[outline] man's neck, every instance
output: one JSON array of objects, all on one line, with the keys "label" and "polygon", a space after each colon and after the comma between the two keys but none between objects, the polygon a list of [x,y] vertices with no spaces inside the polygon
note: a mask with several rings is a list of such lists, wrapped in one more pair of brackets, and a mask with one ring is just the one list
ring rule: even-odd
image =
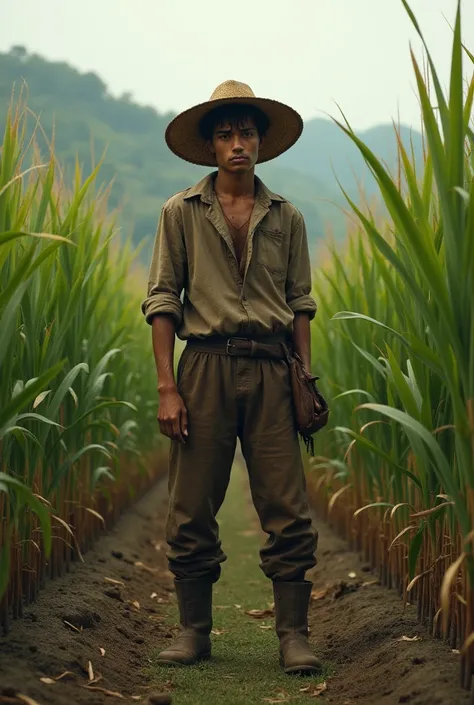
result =
[{"label": "man's neck", "polygon": [[219,169],[214,186],[217,196],[225,196],[233,199],[242,198],[253,198],[255,194],[255,176],[253,168],[251,171],[240,174],[230,174]]}]

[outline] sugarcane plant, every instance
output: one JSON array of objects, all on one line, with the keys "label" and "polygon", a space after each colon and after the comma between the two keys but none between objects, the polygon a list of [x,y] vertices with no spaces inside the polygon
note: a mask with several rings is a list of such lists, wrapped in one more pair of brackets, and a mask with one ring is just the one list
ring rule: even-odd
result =
[{"label": "sugarcane plant", "polygon": [[[461,1],[458,5],[454,30],[449,91],[446,96],[421,28],[407,1],[401,0],[426,50],[428,77],[411,53],[423,120],[424,156],[421,167],[410,145],[403,142],[395,125],[399,155],[399,170],[393,174],[360,139],[344,117],[336,122],[359,150],[377,184],[385,209],[384,217],[345,194],[355,220],[346,252],[332,248],[329,264],[316,274],[315,291],[321,310],[314,332],[318,371],[322,371],[332,406],[333,425],[313,464],[313,484],[320,507],[380,571],[383,582],[397,587],[406,599],[417,600],[420,619],[428,621],[435,634],[444,634],[461,653],[462,680],[469,688],[474,664],[474,209],[473,55],[462,41]],[[469,67],[471,79],[466,81],[463,66]]]},{"label": "sugarcane plant", "polygon": [[140,311],[141,290],[136,288],[129,276],[135,255],[128,240],[121,238],[107,209],[108,189],[94,186],[99,166],[85,179],[78,164],[70,182],[62,172],[51,144],[46,155],[39,150],[35,135],[41,126],[27,132],[31,117],[21,98],[12,104],[0,152],[0,623],[7,630],[9,619],[21,615],[24,605],[33,599],[46,577],[60,574],[87,549],[103,525],[114,518],[136,491],[140,491],[152,477],[148,454],[156,445],[154,375],[149,356],[149,340]]}]

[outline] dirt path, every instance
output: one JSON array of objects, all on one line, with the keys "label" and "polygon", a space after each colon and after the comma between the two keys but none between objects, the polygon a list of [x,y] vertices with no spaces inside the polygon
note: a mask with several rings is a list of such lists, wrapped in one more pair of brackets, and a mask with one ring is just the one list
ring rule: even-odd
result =
[{"label": "dirt path", "polygon": [[[125,702],[146,702],[149,692],[168,692],[175,705],[246,705],[269,702],[289,702],[295,705],[320,701],[340,705],[394,705],[399,702],[414,705],[459,705],[469,702],[469,695],[458,687],[458,657],[443,643],[432,639],[416,621],[415,607],[404,607],[397,595],[378,586],[374,577],[342,541],[320,525],[319,562],[312,577],[315,583],[310,622],[312,644],[329,668],[323,680],[287,678],[278,669],[276,640],[271,613],[260,619],[245,614],[248,610],[267,609],[271,602],[271,587],[258,569],[258,549],[262,538],[249,500],[243,471],[236,469],[220,519],[222,538],[229,557],[215,591],[214,657],[211,662],[192,669],[170,670],[153,667],[153,654],[167,643],[176,629],[176,611],[171,578],[166,569],[163,539],[166,493],[163,483],[142,499],[98,545],[67,577],[49,584],[23,621],[14,623],[11,634],[0,639],[0,703],[21,703],[13,698],[14,693],[26,694],[40,705],[76,705],[112,703],[122,695]],[[45,684],[40,678],[53,679],[66,671],[72,672],[59,681]],[[95,678],[102,677],[88,689],[89,662]],[[115,695],[91,688],[101,688]]]}]

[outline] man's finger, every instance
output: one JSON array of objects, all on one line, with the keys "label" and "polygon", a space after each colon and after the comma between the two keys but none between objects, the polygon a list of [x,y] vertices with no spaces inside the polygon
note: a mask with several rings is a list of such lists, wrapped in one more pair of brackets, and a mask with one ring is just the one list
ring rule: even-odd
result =
[{"label": "man's finger", "polygon": [[172,436],[174,440],[180,443],[184,443],[184,438],[181,432],[181,412],[179,412],[177,416],[173,419],[172,426],[173,426],[172,431],[173,435]]},{"label": "man's finger", "polygon": [[182,409],[184,410],[181,413],[181,432],[184,438],[188,438],[188,414],[186,409]]},{"label": "man's finger", "polygon": [[157,415],[157,420],[159,427],[160,434],[167,436],[166,429],[166,423],[160,416],[161,409],[159,407]]},{"label": "man's finger", "polygon": [[169,438],[172,436],[170,435],[172,430],[168,422],[163,420],[162,420],[160,421],[159,422],[160,428],[160,432],[165,436]]}]

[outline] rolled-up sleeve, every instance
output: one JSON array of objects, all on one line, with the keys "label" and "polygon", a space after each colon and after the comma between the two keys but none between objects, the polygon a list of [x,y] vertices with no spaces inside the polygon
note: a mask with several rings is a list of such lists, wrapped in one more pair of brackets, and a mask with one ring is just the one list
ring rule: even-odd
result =
[{"label": "rolled-up sleeve", "polygon": [[142,303],[141,308],[147,322],[151,324],[153,317],[158,314],[167,314],[173,317],[177,327],[181,326],[183,315],[181,296],[184,285],[187,268],[186,263],[186,252],[183,233],[178,216],[173,211],[169,204],[165,204],[162,209],[155,240],[153,254],[149,274],[147,297]]},{"label": "rolled-up sleeve", "polygon": [[317,306],[315,301],[311,295],[312,284],[311,279],[311,267],[306,228],[303,216],[298,212],[296,212],[293,219],[293,225],[291,235],[288,269],[286,283],[286,299],[288,304],[294,313],[307,313],[312,320],[317,312]]}]

